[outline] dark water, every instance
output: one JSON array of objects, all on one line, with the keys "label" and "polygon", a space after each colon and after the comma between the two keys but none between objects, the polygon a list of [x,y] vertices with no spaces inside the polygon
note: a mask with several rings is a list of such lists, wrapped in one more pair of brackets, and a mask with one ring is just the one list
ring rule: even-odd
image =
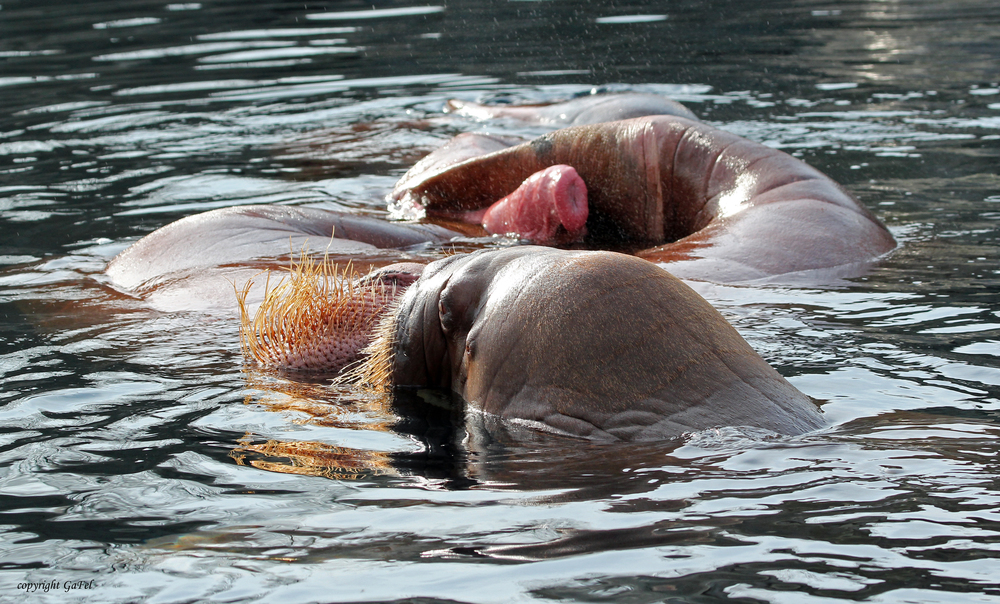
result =
[{"label": "dark water", "polygon": [[[1000,6],[993,1],[448,2],[447,6],[374,2],[381,13],[338,14],[371,9],[372,3],[3,1],[0,11],[0,600],[65,602],[336,601],[483,602],[1000,602],[1000,267],[997,254],[1000,213]],[[824,403],[832,428],[799,438],[778,440],[736,430],[696,435],[684,443],[598,445],[507,431],[479,417],[457,418],[428,401],[400,400],[390,407],[319,383],[243,372],[234,316],[222,313],[161,313],[112,292],[100,278],[104,263],[136,238],[186,214],[238,203],[310,203],[381,213],[380,198],[410,163],[457,132],[491,127],[520,132],[514,124],[486,125],[440,115],[445,98],[545,102],[588,92],[594,87],[669,93],[711,123],[802,157],[840,181],[890,226],[902,247],[861,279],[817,288],[696,286],[795,386]],[[26,582],[47,583],[49,591],[26,593]]]}]

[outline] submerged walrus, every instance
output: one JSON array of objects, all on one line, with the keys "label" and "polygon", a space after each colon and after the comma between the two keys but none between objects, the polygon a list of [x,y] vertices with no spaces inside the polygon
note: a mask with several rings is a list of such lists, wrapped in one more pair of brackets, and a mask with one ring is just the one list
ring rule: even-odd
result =
[{"label": "submerged walrus", "polygon": [[365,365],[358,372],[367,383],[383,387],[431,387],[451,390],[475,410],[565,434],[601,439],[645,440],[669,437],[720,426],[750,426],[793,435],[818,428],[823,422],[814,404],[770,367],[709,304],[684,283],[644,260],[614,252],[567,251],[533,245],[458,255],[429,264],[383,319]]}]

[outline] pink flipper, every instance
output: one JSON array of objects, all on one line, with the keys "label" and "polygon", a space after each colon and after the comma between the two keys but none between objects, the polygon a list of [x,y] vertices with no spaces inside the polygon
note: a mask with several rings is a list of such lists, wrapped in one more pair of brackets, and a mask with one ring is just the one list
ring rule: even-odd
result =
[{"label": "pink flipper", "polygon": [[513,235],[543,245],[574,242],[582,239],[586,231],[585,226],[589,212],[586,185],[573,167],[565,165],[555,165],[531,175],[512,193],[490,206],[482,215],[481,222],[485,229],[492,234]]}]

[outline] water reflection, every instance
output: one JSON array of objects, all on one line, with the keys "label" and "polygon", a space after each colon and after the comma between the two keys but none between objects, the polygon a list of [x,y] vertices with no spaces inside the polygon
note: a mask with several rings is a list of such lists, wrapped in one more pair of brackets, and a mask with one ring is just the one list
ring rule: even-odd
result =
[{"label": "water reflection", "polygon": [[[572,476],[592,474],[611,477],[620,473],[623,464],[655,467],[663,463],[665,453],[681,445],[681,441],[647,445],[618,445],[608,454],[610,448],[514,425],[480,413],[464,411],[461,402],[443,393],[426,390],[400,392],[394,395],[367,394],[344,387],[303,384],[288,379],[250,374],[246,403],[284,416],[314,438],[325,436],[328,442],[287,440],[281,433],[289,430],[282,422],[273,427],[278,431],[245,434],[233,450],[238,462],[277,472],[298,473],[352,480],[380,475],[410,477],[422,485],[434,483],[448,489],[478,487],[538,491],[572,485]],[[601,486],[601,492],[616,493],[614,482]],[[381,448],[354,448],[345,444]],[[770,439],[772,434],[762,434],[759,438]]]}]

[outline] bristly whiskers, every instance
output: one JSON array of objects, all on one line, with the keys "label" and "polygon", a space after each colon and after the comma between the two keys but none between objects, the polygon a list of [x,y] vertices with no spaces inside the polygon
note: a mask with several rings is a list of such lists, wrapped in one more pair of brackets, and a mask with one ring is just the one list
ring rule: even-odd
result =
[{"label": "bristly whiskers", "polygon": [[334,384],[352,384],[372,392],[382,393],[389,392],[392,387],[392,369],[396,343],[397,315],[399,307],[398,299],[387,306],[378,323],[372,331],[372,340],[361,352],[362,358],[352,366],[335,378]]},{"label": "bristly whiskers", "polygon": [[396,284],[388,285],[378,278],[362,280],[349,262],[342,270],[325,256],[321,261],[313,260],[303,249],[297,262],[293,256],[288,273],[272,288],[270,284],[271,276],[268,270],[263,301],[251,318],[247,302],[254,280],[249,281],[241,288],[235,286],[241,316],[240,337],[244,357],[266,367],[328,371],[337,372],[358,361],[371,342],[376,326],[397,295]]}]

